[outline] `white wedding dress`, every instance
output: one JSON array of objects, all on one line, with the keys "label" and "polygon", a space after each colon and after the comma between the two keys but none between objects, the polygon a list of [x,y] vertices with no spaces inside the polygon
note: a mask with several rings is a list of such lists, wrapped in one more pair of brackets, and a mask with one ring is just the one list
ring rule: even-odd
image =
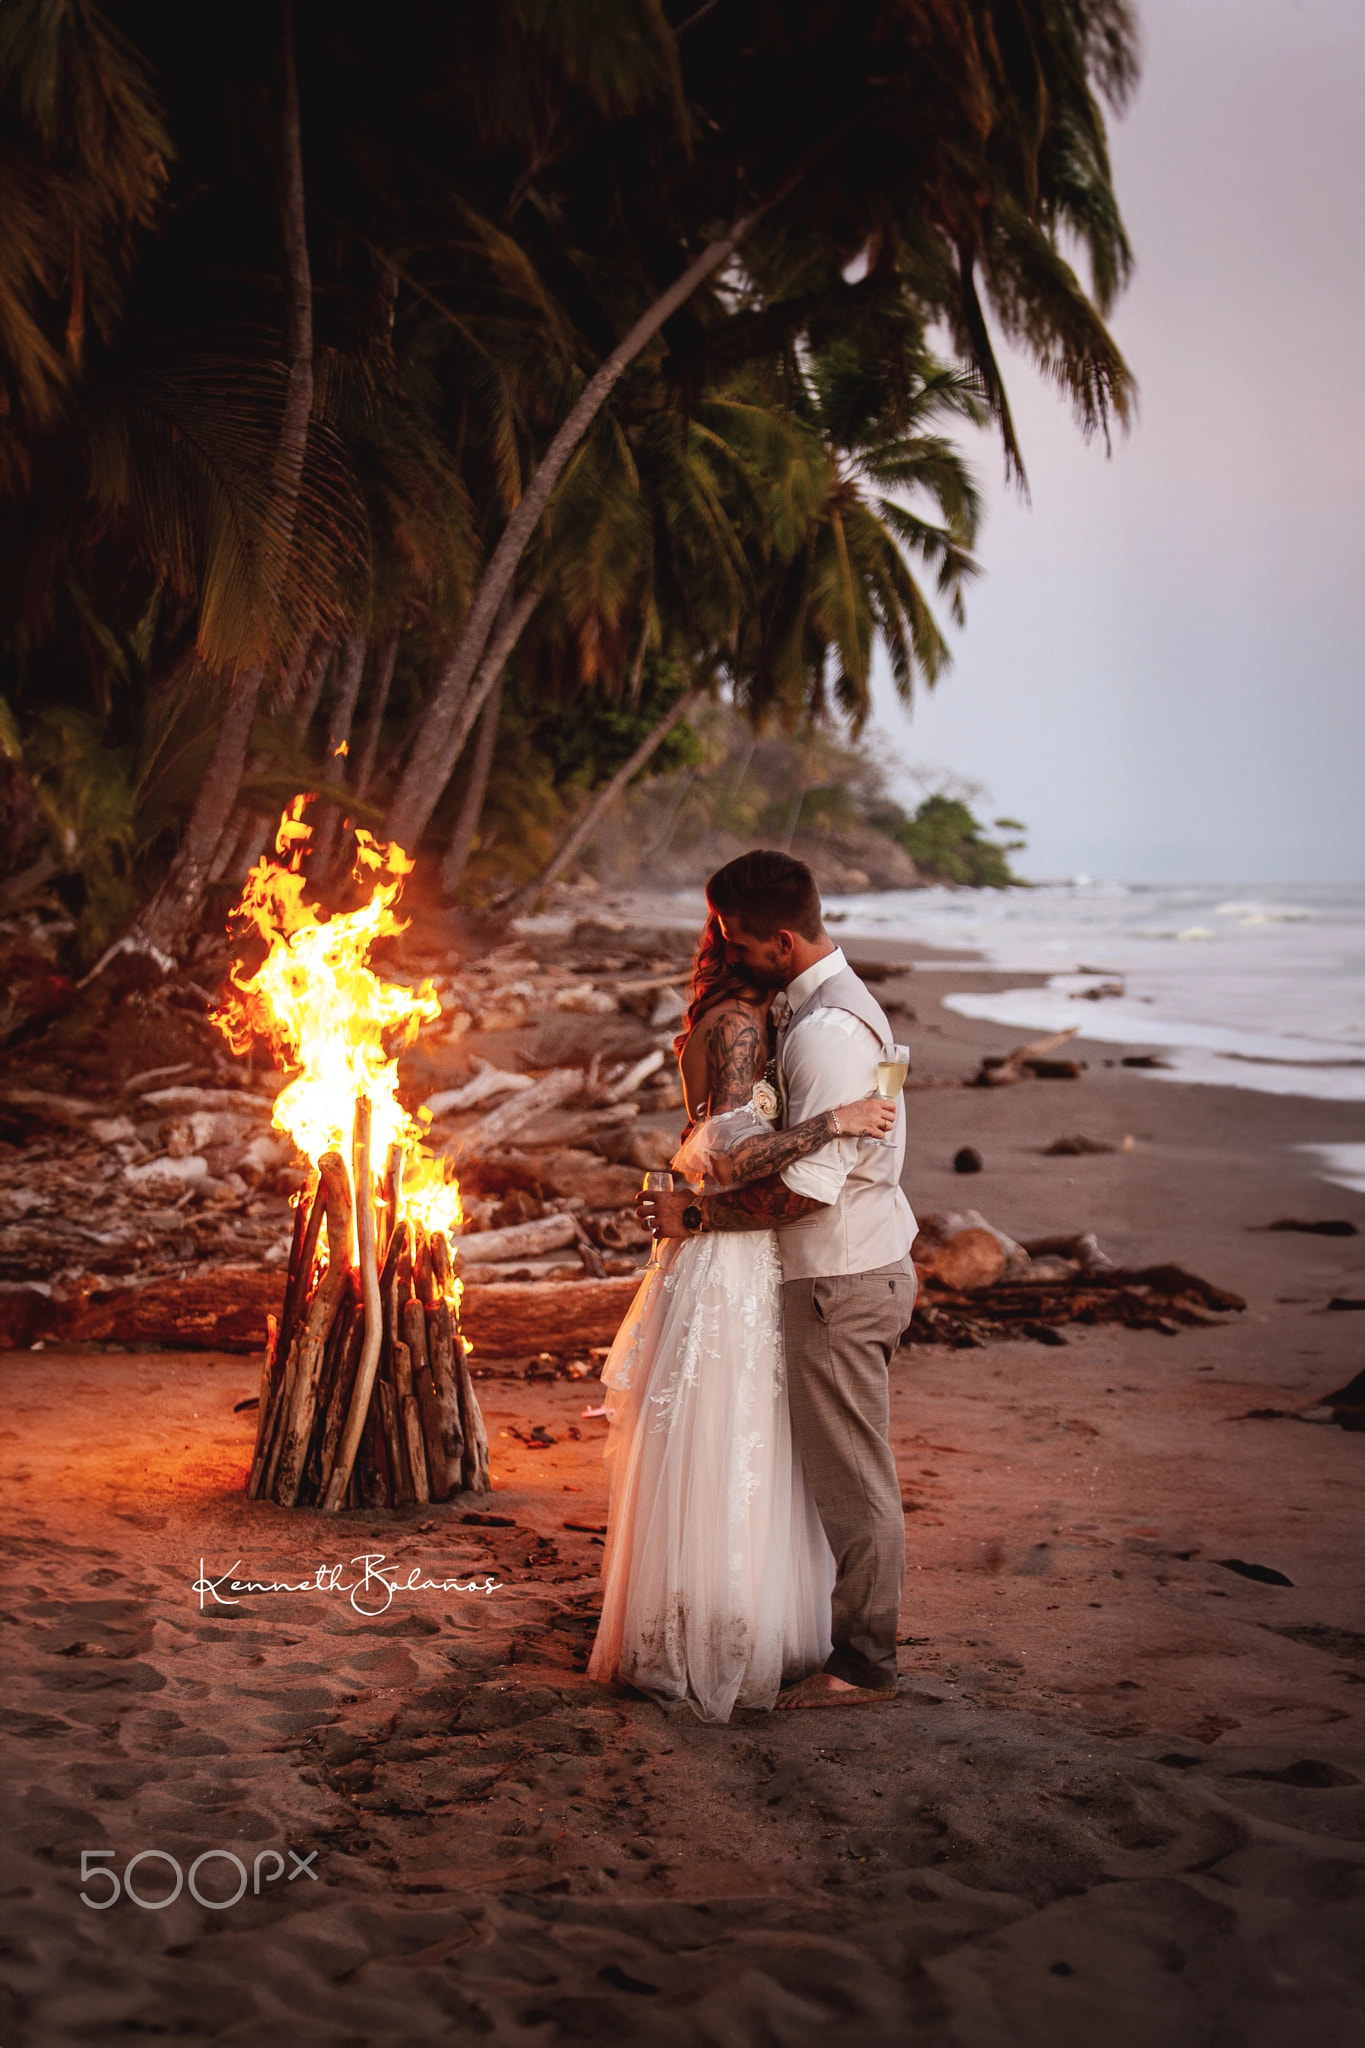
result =
[{"label": "white wedding dress", "polygon": [[[610,1429],[605,1452],[611,1489],[602,1619],[588,1669],[599,1680],[618,1678],[663,1701],[685,1701],[703,1721],[725,1723],[735,1707],[771,1708],[783,1683],[820,1669],[829,1655],[834,1560],[803,1477],[787,1410],[781,1318],[781,1267],[774,1233],[755,1231],[665,1241],[616,1338],[602,1373]],[[709,1185],[714,1155],[771,1126],[747,1105],[712,1118],[691,1133],[673,1163],[694,1184]]]}]

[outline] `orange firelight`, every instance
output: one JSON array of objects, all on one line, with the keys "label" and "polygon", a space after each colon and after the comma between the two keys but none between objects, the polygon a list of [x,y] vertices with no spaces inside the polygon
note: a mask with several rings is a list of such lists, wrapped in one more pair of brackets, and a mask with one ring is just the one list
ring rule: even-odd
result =
[{"label": "orange firelight", "polygon": [[[265,958],[252,974],[234,966],[228,994],[213,1018],[238,1054],[262,1036],[289,1079],[276,1100],[272,1121],[314,1166],[328,1150],[348,1155],[357,1099],[367,1097],[372,1105],[373,1186],[354,1194],[383,1210],[385,1161],[394,1146],[403,1159],[399,1213],[428,1233],[453,1234],[462,1221],[458,1183],[449,1162],[430,1153],[421,1126],[398,1100],[397,1052],[413,1041],[422,1025],[440,1017],[441,1001],[429,981],[418,988],[384,980],[368,963],[374,943],[408,929],[393,910],[413,861],[403,850],[357,827],[355,880],[374,882],[367,904],[328,916],[305,899],[304,861],[313,833],[304,815],[309,797],[298,796],[282,815],[273,860],[268,854],[251,870],[234,914],[252,924],[266,945]],[[400,1218],[386,1217],[388,1232]]]}]

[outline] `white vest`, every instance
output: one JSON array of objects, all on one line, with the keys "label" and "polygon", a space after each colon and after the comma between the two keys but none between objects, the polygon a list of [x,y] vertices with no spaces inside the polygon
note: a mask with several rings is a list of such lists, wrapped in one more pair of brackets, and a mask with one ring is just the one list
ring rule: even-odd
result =
[{"label": "white vest", "polygon": [[[838,1201],[779,1229],[777,1235],[785,1280],[856,1274],[894,1264],[908,1255],[916,1230],[913,1213],[900,1186],[906,1131],[904,1100],[900,1098],[890,1145],[861,1141]],[[842,1009],[854,1015],[872,1032],[880,1049],[888,1051],[894,1039],[883,1011],[854,971],[846,966],[820,984],[794,1014],[779,1046],[778,1069],[790,1124],[801,1120],[803,1111],[789,1100],[784,1067],[786,1049],[794,1032],[816,1008]]]}]

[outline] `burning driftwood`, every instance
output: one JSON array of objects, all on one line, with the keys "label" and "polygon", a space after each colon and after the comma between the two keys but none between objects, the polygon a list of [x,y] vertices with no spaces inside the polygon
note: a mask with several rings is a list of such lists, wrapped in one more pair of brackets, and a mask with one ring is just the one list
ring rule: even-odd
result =
[{"label": "burning driftwood", "polygon": [[[372,1207],[358,1219],[358,1266],[351,1261],[351,1181],[339,1153],[323,1155],[316,1192],[299,1209],[279,1328],[271,1324],[262,1376],[257,1436],[248,1488],[251,1498],[272,1498],[286,1506],[392,1506],[446,1500],[459,1491],[489,1491],[487,1440],[458,1324],[458,1293],[447,1236],[399,1217],[380,1258]],[[362,1099],[356,1114],[353,1184],[365,1186],[369,1147],[369,1103]],[[328,1236],[326,1264],[317,1266],[322,1227]]]},{"label": "burning driftwood", "polygon": [[[273,1121],[316,1166],[316,1178],[298,1199],[281,1318],[269,1327],[248,1493],[290,1507],[399,1506],[489,1490],[487,1441],[457,1321],[461,1286],[453,1268],[449,1234],[461,1221],[459,1191],[450,1162],[431,1155],[418,1122],[399,1104],[393,1039],[410,1040],[422,1021],[441,1014],[435,990],[384,982],[368,964],[373,941],[402,930],[391,909],[410,863],[398,847],[380,847],[361,830],[356,879],[375,878],[370,900],[362,908],[323,919],[303,898],[302,859],[311,836],[298,803],[284,816],[276,849],[289,865],[263,860],[249,878],[238,912],[253,923],[266,951],[253,974],[237,969],[216,1020],[238,1051],[263,1037],[292,1076],[275,1100]],[[338,1147],[349,1125],[350,1162]]]}]

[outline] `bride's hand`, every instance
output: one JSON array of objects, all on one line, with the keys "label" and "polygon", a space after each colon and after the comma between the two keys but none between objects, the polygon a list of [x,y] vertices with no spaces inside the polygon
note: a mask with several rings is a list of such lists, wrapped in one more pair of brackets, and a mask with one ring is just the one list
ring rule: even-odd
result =
[{"label": "bride's hand", "polygon": [[842,1134],[860,1137],[885,1137],[893,1130],[896,1116],[896,1102],[873,1096],[841,1106],[835,1113]]}]

